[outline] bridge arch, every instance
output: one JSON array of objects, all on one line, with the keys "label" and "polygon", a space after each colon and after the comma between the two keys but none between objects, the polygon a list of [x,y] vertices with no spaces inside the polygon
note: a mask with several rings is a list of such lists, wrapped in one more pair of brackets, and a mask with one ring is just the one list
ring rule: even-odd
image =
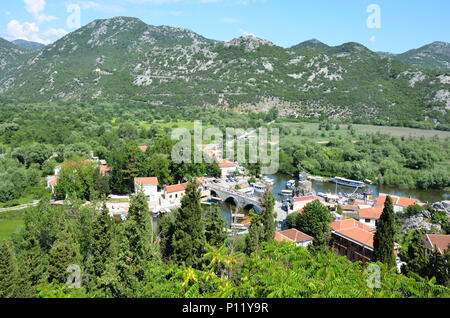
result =
[{"label": "bridge arch", "polygon": [[235,197],[231,196],[230,196],[226,198],[225,201],[225,202],[233,204],[238,208],[239,208],[239,202]]},{"label": "bridge arch", "polygon": [[219,197],[218,193],[214,190],[210,189],[210,192],[211,196],[215,197]]},{"label": "bridge arch", "polygon": [[251,203],[249,203],[245,205],[244,208],[245,211],[250,211],[252,208],[256,213],[260,213],[260,208],[257,206]]}]

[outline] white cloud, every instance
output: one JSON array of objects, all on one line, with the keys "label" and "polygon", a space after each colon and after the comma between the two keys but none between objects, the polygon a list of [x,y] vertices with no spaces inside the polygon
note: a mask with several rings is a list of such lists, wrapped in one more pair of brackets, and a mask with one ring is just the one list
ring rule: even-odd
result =
[{"label": "white cloud", "polygon": [[33,41],[42,43],[47,44],[52,41],[47,41],[40,38],[39,33],[39,26],[34,22],[32,23],[26,22],[22,24],[16,20],[11,20],[7,25],[7,34],[13,39],[23,39],[29,41]]},{"label": "white cloud", "polygon": [[242,29],[240,29],[240,32],[245,36],[251,36],[256,37],[256,35],[252,33],[246,31]]},{"label": "white cloud", "polygon": [[223,23],[238,23],[239,21],[238,19],[227,17],[223,17],[225,18],[221,18],[219,21]]},{"label": "white cloud", "polygon": [[7,33],[10,39],[14,40],[19,39],[36,42],[42,43],[47,45],[57,40],[68,33],[66,30],[62,29],[49,28],[46,31],[40,32],[40,28],[36,22],[31,23],[27,22],[21,23],[16,20],[11,20],[7,25]]},{"label": "white cloud", "polygon": [[38,16],[40,12],[44,10],[45,9],[46,1],[47,0],[23,0],[25,4],[25,7],[26,11],[34,15],[34,16]]},{"label": "white cloud", "polygon": [[38,23],[49,22],[57,19],[57,17],[53,16],[48,16],[45,14],[41,13],[45,8],[46,4],[46,0],[23,0],[25,4],[25,7],[26,11],[33,15],[35,19],[36,19]]}]

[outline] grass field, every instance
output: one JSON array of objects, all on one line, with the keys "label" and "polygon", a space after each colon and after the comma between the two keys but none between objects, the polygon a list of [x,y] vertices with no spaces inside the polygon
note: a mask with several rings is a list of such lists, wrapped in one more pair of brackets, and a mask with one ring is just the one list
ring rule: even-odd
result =
[{"label": "grass field", "polygon": [[[290,133],[280,137],[282,142],[298,142],[305,139],[315,141],[319,143],[323,143],[330,140],[332,138],[353,138],[350,136],[350,132],[347,128],[347,125],[339,125],[340,129],[336,130],[334,125],[331,130],[319,130],[319,123],[283,123],[282,126],[290,129]],[[418,137],[431,138],[435,136],[442,138],[450,138],[450,132],[446,131],[428,130],[411,128],[382,126],[368,125],[354,124],[352,125],[357,135],[360,134],[368,133],[372,134],[377,132],[399,137]]]},{"label": "grass field", "polygon": [[8,238],[12,234],[17,231],[20,227],[22,227],[24,223],[23,218],[23,211],[13,211],[11,212],[6,212],[0,213],[0,241],[1,241]]}]

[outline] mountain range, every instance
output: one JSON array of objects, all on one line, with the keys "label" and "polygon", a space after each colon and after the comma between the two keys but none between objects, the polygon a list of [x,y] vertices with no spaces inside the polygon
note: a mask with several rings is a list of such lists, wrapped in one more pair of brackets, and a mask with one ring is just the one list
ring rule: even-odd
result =
[{"label": "mountain range", "polygon": [[27,49],[37,51],[43,49],[45,46],[45,44],[40,43],[36,42],[28,41],[22,39],[18,39],[13,41],[12,42],[12,43],[24,49]]},{"label": "mountain range", "polygon": [[225,42],[208,39],[189,30],[165,26],[151,26],[135,18],[118,17],[104,20],[96,20],[41,49],[29,50],[0,38],[0,98],[28,102],[44,102],[61,100],[74,102],[87,101],[122,101],[158,106],[210,106],[243,110],[266,111],[276,106],[281,116],[327,116],[333,118],[354,118],[373,121],[421,122],[427,120],[437,127],[449,123],[450,98],[449,43],[439,42],[399,55],[372,52],[361,44],[352,42],[333,47],[316,40],[310,40],[289,48],[283,48],[253,36],[245,36]]}]

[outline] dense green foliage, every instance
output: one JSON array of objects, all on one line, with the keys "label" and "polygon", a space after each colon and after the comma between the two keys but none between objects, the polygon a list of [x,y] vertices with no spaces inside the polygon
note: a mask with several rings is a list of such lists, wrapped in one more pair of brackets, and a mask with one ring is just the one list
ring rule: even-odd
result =
[{"label": "dense green foliage", "polygon": [[426,139],[395,137],[378,134],[366,135],[355,135],[348,138],[332,138],[325,144],[319,144],[305,139],[298,142],[281,139],[280,166],[280,172],[292,175],[305,171],[313,175],[321,175],[330,177],[339,176],[356,180],[373,179],[379,184],[391,185],[409,188],[428,189],[443,189],[450,186],[450,142],[436,138]]}]

